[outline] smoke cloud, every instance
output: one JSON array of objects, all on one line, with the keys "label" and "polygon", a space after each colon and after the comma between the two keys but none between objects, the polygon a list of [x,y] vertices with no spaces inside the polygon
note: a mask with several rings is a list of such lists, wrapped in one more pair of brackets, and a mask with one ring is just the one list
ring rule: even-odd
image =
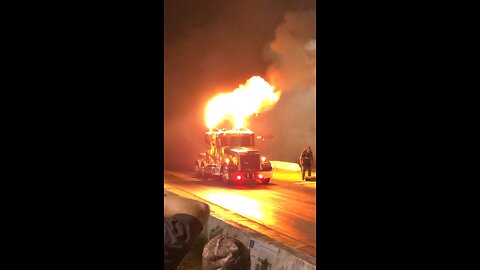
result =
[{"label": "smoke cloud", "polygon": [[313,9],[309,11],[287,12],[282,23],[275,31],[275,39],[270,45],[265,55],[271,63],[266,72],[267,80],[273,84],[282,91],[282,97],[274,109],[265,114],[252,128],[267,135],[273,135],[272,139],[267,139],[258,144],[270,155],[271,160],[298,162],[300,154],[307,146],[311,146],[315,156],[316,152],[316,13]]},{"label": "smoke cloud", "polygon": [[269,51],[265,54],[267,59],[273,61],[272,65],[267,69],[267,79],[278,87],[287,91],[293,91],[303,89],[307,89],[316,90],[316,11],[305,11],[303,12],[287,12],[284,21],[276,30],[275,41],[270,44]]}]

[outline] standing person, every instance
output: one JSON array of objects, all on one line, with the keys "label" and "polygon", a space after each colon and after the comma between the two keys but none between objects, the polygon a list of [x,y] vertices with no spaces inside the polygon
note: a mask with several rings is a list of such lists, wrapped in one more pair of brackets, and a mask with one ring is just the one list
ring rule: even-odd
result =
[{"label": "standing person", "polygon": [[185,256],[192,248],[197,239],[201,233],[207,222],[210,214],[210,209],[209,205],[202,202],[172,195],[164,195],[164,270],[173,270],[178,266]]},{"label": "standing person", "polygon": [[309,145],[301,154],[300,157],[300,164],[302,168],[302,181],[306,180],[305,179],[305,170],[308,170],[308,176],[310,179],[311,175],[311,170],[313,162],[313,154],[311,149]]}]

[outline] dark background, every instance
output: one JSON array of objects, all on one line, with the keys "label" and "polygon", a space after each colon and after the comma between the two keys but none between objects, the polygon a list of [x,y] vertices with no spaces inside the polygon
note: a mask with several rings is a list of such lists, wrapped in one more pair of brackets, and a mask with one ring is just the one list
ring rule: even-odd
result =
[{"label": "dark background", "polygon": [[255,75],[261,76],[282,92],[279,102],[271,110],[251,118],[249,128],[259,135],[274,135],[270,140],[258,141],[257,145],[270,159],[297,162],[300,154],[309,144],[316,155],[316,49],[306,49],[307,44],[316,44],[316,1],[270,0],[258,1],[254,0],[240,1],[178,1],[166,0],[164,4],[164,100],[164,164],[166,169],[192,169],[194,160],[203,149],[204,134],[207,129],[204,120],[204,113],[208,101],[220,92],[230,92]]},{"label": "dark background", "polygon": [[[162,5],[107,4],[59,6],[42,4],[26,5],[4,9],[10,16],[4,33],[5,79],[3,87],[5,116],[4,138],[6,164],[2,179],[6,210],[3,217],[6,236],[13,238],[6,244],[9,252],[18,254],[13,263],[64,269],[73,266],[143,269],[161,268],[161,218],[163,165],[183,166],[161,158],[165,143],[173,139],[163,128],[177,132],[184,128],[193,134],[179,134],[179,140],[203,133],[203,107],[211,92],[234,88],[255,73],[267,75],[272,62],[263,56],[271,43],[286,11],[309,10],[312,2],[266,1],[176,1],[174,8],[179,17],[185,9],[189,17],[178,21],[163,12],[166,21],[163,29]],[[441,118],[441,130],[428,131],[440,121],[435,116],[447,102],[434,102],[433,98],[451,78],[442,56],[452,48],[443,48],[447,29],[459,30],[441,23],[444,18],[432,16],[432,6],[409,6],[339,2],[333,7],[323,3],[318,7],[317,46],[322,49],[316,67],[318,127],[316,156],[320,167],[317,188],[319,265],[361,264],[380,269],[400,264],[407,266],[440,262],[443,266],[452,255],[439,256],[460,245],[445,243],[455,230],[446,226],[452,219],[450,213],[457,210],[449,191],[434,189],[439,186],[450,188],[454,177],[442,183],[447,166],[432,166],[432,160],[445,157],[439,139],[448,127]],[[231,23],[250,26],[232,36],[226,31],[212,31],[229,25],[216,24],[224,17],[232,17]],[[208,49],[219,45],[202,38],[208,28],[218,40],[233,37],[216,54]],[[179,32],[162,42],[163,32],[169,20]],[[168,93],[179,97],[168,100],[161,89],[177,86],[196,90],[188,93],[179,88]],[[167,47],[174,51],[186,52],[185,58],[167,59]],[[245,8],[242,3],[258,4],[237,17],[235,11]],[[247,33],[254,32],[254,42],[244,40]],[[203,53],[192,52],[192,41]],[[191,20],[201,27],[188,28]],[[450,8],[436,14],[450,14]],[[168,109],[167,100],[175,105]],[[174,148],[167,153],[180,153]],[[166,9],[174,1],[166,1]]]}]

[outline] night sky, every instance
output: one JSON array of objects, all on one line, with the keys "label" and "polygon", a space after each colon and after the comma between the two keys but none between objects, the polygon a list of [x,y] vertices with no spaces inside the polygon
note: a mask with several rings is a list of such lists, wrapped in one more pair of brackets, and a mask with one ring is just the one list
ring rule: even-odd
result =
[{"label": "night sky", "polygon": [[272,160],[298,162],[298,156],[309,144],[316,155],[316,23],[316,1],[274,0],[247,0],[237,1],[205,0],[164,0],[164,76],[165,80],[164,93],[164,164],[166,169],[192,169],[195,158],[203,149],[204,134],[207,129],[204,122],[204,111],[208,101],[220,92],[230,92],[254,75],[261,76],[282,92],[279,102],[269,111],[249,119],[249,128],[259,135],[273,135],[273,138],[257,142],[257,146]]}]

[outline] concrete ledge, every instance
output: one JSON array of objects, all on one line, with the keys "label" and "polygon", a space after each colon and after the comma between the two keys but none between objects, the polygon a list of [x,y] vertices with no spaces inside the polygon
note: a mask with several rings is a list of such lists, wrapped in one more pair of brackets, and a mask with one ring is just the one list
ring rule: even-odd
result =
[{"label": "concrete ledge", "polygon": [[271,264],[271,270],[316,270],[316,259],[298,250],[293,249],[268,237],[240,224],[231,224],[224,221],[213,216],[211,216],[207,225],[202,234],[207,239],[211,239],[219,234],[229,235],[238,239],[248,247],[251,247],[251,241],[257,241],[262,244],[262,248],[270,251],[268,256],[262,256],[262,251],[256,254],[253,253],[251,248],[252,269],[262,269],[261,265],[267,257],[270,258],[274,258],[274,262],[264,262],[267,264]]},{"label": "concrete ledge", "polygon": [[284,170],[288,171],[301,172],[301,168],[299,164],[297,163],[288,162],[278,161],[270,161],[271,164],[273,169],[277,169]]}]

